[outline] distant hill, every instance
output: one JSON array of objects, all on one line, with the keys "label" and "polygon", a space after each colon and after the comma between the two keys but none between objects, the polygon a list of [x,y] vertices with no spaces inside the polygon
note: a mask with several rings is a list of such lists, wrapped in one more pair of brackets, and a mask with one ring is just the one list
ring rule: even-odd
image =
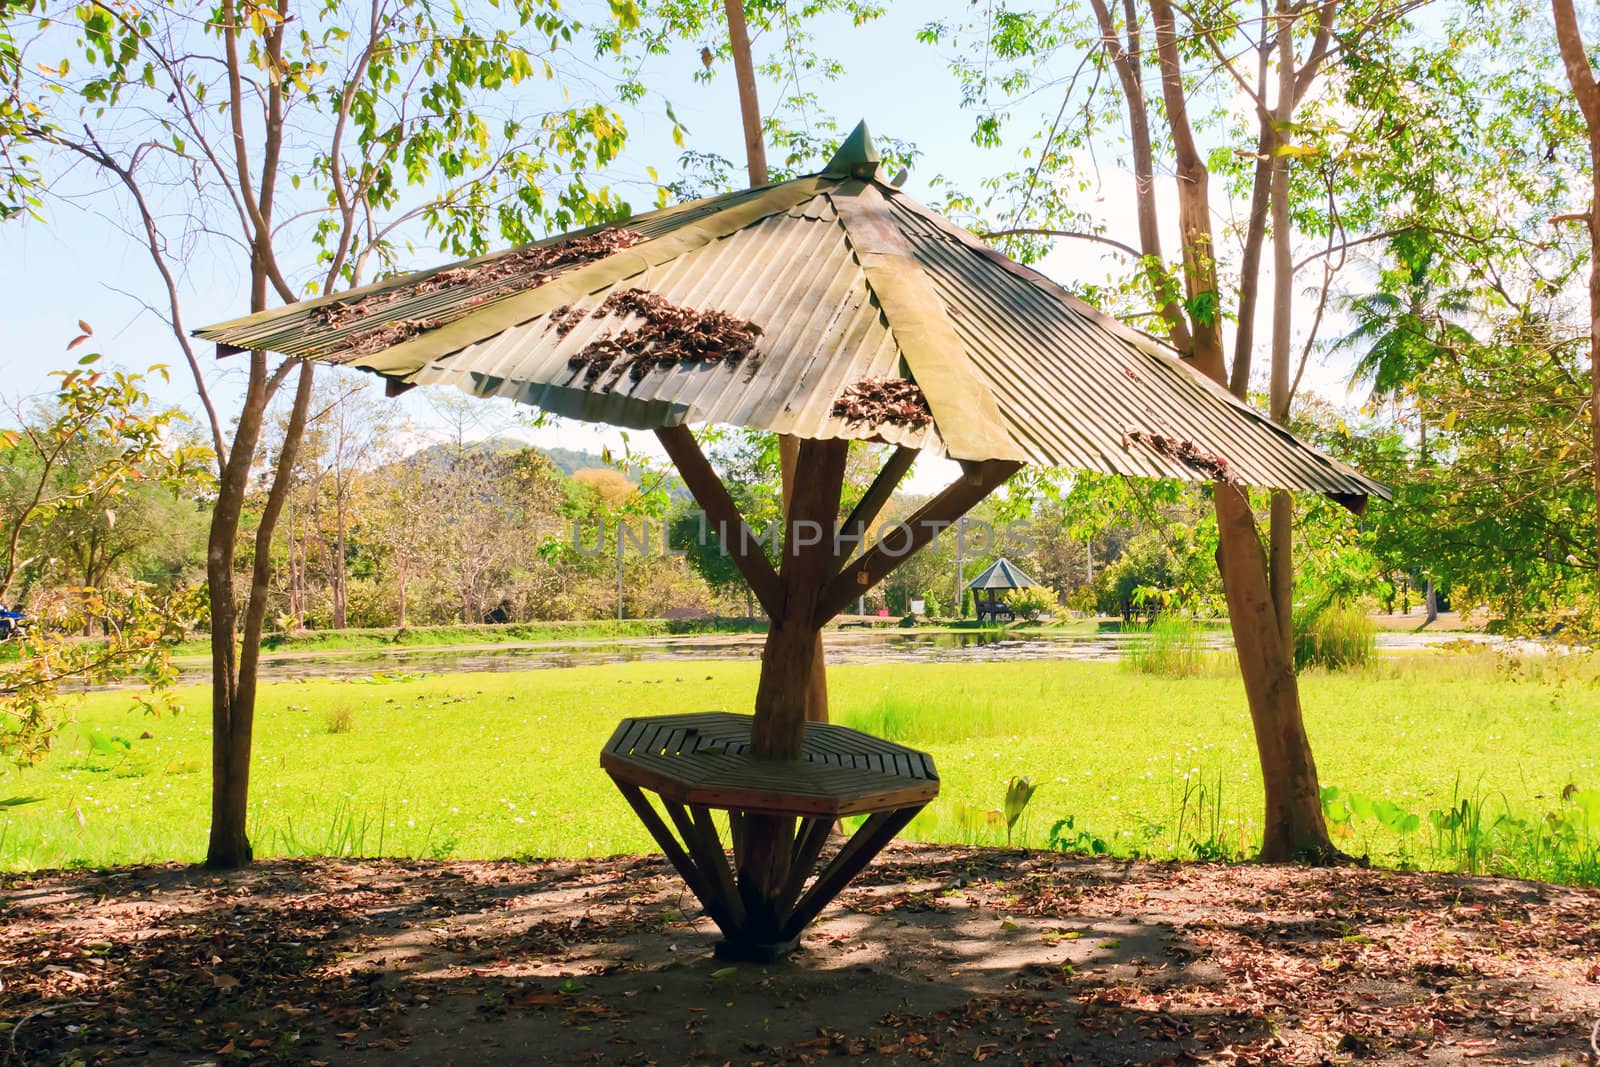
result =
[{"label": "distant hill", "polygon": [[564,448],[538,448],[569,477],[578,470],[609,466],[600,454]]},{"label": "distant hill", "polygon": [[[467,444],[466,450],[470,452],[496,454],[530,447],[543,454],[568,478],[580,470],[593,469],[615,469],[601,454],[566,448],[545,448],[533,446],[514,438],[498,436]],[[437,465],[447,465],[454,447],[444,443],[435,443],[408,455],[399,463],[424,469]],[[669,476],[665,487],[673,500],[682,502],[692,499],[687,489],[676,476]],[[631,481],[639,481],[639,473],[624,471]]]},{"label": "distant hill", "polygon": [[[467,452],[497,454],[531,447],[547,456],[569,478],[576,470],[609,466],[601,454],[564,448],[537,448],[515,438],[499,436],[470,443],[466,447]],[[423,466],[447,462],[455,446],[436,442],[405,457],[404,463]]]}]

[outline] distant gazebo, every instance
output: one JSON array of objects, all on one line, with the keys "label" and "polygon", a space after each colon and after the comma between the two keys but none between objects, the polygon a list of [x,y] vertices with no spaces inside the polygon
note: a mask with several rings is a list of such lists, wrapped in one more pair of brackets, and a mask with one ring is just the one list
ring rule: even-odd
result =
[{"label": "distant gazebo", "polygon": [[1011,610],[1001,598],[1002,593],[1013,590],[1034,587],[1039,584],[1005,557],[1001,557],[965,586],[974,593],[975,611],[980,622],[1011,621],[1014,616]]}]

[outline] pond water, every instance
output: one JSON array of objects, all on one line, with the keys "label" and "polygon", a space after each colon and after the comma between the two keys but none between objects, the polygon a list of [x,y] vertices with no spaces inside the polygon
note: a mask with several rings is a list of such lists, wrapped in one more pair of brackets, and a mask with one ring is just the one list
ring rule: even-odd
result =
[{"label": "pond water", "polygon": [[[265,654],[260,671],[264,681],[318,677],[365,677],[376,673],[397,674],[523,671],[630,662],[758,659],[765,636],[758,634],[635,639],[615,642],[547,643],[493,647],[373,650],[343,653],[311,653]],[[1148,639],[1142,634],[989,631],[927,632],[861,628],[827,631],[824,639],[830,664],[905,662],[1116,661],[1130,646]],[[1455,633],[1383,633],[1377,635],[1380,654],[1435,646],[1460,639],[1493,641],[1480,636]],[[202,682],[209,679],[209,663],[194,661],[180,665],[183,682]],[[1207,647],[1222,651],[1232,646],[1226,631],[1213,631],[1203,637]]]}]

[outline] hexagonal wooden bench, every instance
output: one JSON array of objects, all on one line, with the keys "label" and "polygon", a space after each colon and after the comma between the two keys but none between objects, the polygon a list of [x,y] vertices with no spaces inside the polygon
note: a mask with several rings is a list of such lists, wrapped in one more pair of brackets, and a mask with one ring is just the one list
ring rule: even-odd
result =
[{"label": "hexagonal wooden bench", "polygon": [[[750,753],[751,716],[714,712],[625,719],[602,750],[601,763],[724,936],[715,948],[719,958],[770,961],[796,948],[801,931],[939,791],[939,779],[930,755],[837,725],[807,723],[801,755],[794,759],[758,759]],[[751,815],[793,817],[798,823],[791,846],[788,877],[775,901],[765,900],[740,882],[744,820]],[[869,817],[807,885],[838,818],[863,814]],[[735,862],[731,867],[711,811],[728,811]],[[643,791],[653,792],[679,836],[675,836]]]}]

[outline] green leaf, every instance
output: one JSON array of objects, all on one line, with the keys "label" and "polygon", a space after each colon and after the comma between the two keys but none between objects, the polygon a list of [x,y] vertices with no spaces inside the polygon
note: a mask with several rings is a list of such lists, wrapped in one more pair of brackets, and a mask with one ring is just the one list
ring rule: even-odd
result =
[{"label": "green leaf", "polygon": [[630,30],[637,29],[640,24],[640,12],[637,4],[631,0],[609,0],[609,5],[613,18],[625,29]]},{"label": "green leaf", "polygon": [[1191,318],[1197,323],[1203,325],[1211,325],[1216,321],[1220,305],[1218,294],[1213,290],[1207,290],[1199,293],[1184,302],[1184,306]]}]

